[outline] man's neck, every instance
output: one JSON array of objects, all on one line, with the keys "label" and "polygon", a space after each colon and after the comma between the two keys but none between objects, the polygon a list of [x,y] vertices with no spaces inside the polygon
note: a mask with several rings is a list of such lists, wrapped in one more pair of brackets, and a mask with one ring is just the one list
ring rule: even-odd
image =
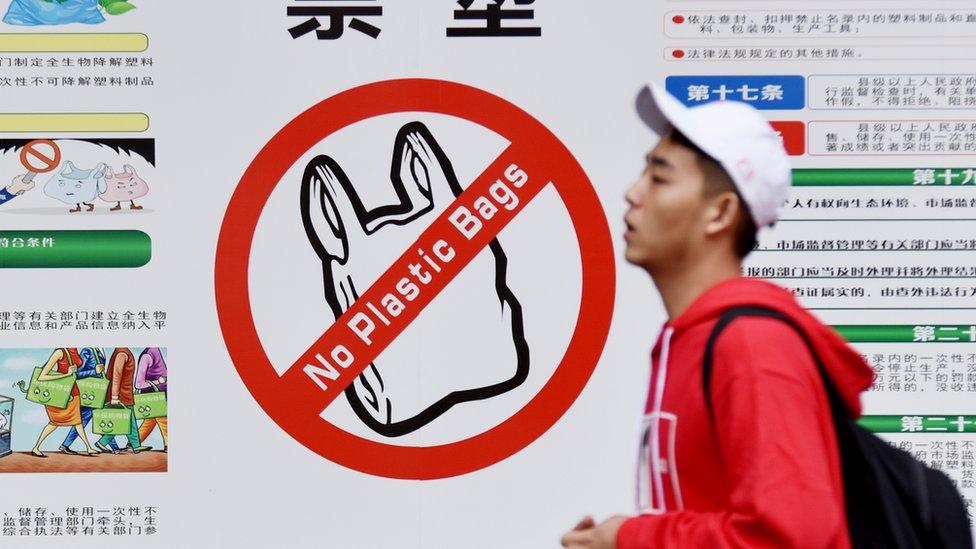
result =
[{"label": "man's neck", "polygon": [[655,284],[661,295],[669,320],[673,320],[680,316],[700,295],[713,286],[721,282],[741,276],[741,261],[736,258],[724,257],[715,257],[710,259],[696,261],[689,265],[682,265],[650,273]]}]

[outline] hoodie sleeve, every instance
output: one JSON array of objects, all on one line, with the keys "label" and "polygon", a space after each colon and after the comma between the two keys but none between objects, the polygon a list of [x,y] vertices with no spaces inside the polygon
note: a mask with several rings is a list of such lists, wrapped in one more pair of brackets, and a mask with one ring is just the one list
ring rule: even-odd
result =
[{"label": "hoodie sleeve", "polygon": [[628,519],[618,531],[617,546],[622,549],[708,547],[713,548],[849,548],[838,460],[829,407],[817,368],[802,337],[785,323],[769,318],[739,318],[722,333],[716,344],[713,365],[712,392],[720,459],[726,472],[728,501],[724,509],[712,512],[685,510],[656,515],[644,515]]}]

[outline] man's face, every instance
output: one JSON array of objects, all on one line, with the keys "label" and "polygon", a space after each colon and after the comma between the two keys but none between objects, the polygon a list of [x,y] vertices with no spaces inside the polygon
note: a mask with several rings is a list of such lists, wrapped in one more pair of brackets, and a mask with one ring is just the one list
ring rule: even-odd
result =
[{"label": "man's face", "polygon": [[704,199],[703,195],[704,175],[701,170],[695,152],[671,140],[672,133],[667,133],[647,155],[645,169],[639,178],[629,188],[625,196],[630,207],[624,218],[627,225],[625,256],[628,262],[640,266],[653,273],[666,264],[682,261],[695,246],[702,240]]}]

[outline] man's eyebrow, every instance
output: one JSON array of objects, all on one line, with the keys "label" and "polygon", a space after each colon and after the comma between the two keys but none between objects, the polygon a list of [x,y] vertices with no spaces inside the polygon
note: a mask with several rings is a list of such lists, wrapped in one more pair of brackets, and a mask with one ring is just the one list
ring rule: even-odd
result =
[{"label": "man's eyebrow", "polygon": [[670,169],[674,167],[668,160],[662,157],[649,152],[646,156],[646,161],[648,165],[664,168]]}]

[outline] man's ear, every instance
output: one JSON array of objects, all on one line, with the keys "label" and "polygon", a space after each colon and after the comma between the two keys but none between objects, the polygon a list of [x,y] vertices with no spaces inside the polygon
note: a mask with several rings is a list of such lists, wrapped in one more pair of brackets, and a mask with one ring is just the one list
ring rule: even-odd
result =
[{"label": "man's ear", "polygon": [[738,195],[735,192],[729,191],[720,193],[708,199],[705,211],[706,218],[705,235],[711,237],[727,231],[731,232],[733,231],[741,211],[742,205]]}]

